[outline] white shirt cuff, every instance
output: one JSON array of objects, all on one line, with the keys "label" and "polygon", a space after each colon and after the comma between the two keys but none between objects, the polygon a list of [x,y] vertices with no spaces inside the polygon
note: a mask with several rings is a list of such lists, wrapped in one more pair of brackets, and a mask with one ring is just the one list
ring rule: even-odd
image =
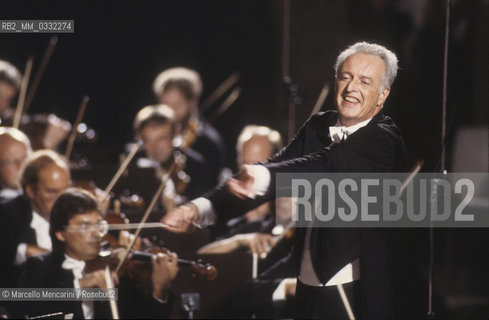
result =
[{"label": "white shirt cuff", "polygon": [[254,180],[254,188],[256,192],[256,195],[261,196],[265,194],[269,187],[271,179],[271,176],[269,170],[265,167],[261,165],[249,165],[248,164],[247,169],[252,176],[253,174]]},{"label": "white shirt cuff", "polygon": [[287,279],[283,279],[273,293],[272,297],[272,301],[276,301],[285,300],[286,296],[286,285],[289,283],[295,282],[296,284],[297,279],[295,278],[285,278]]},{"label": "white shirt cuff", "polygon": [[17,247],[16,255],[15,259],[14,264],[18,266],[25,262],[27,260],[26,256],[26,252],[27,244],[25,243],[20,243]]},{"label": "white shirt cuff", "polygon": [[211,225],[215,222],[216,214],[211,202],[211,201],[203,197],[199,197],[191,201],[190,202],[194,204],[197,208],[199,213],[199,224],[202,226],[207,226]]},{"label": "white shirt cuff", "polygon": [[73,284],[74,282],[74,288],[80,288],[79,279],[75,278],[74,279]]}]

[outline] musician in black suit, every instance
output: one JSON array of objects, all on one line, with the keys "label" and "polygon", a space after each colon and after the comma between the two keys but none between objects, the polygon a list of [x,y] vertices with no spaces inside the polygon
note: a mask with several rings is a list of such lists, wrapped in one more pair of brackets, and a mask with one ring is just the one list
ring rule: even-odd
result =
[{"label": "musician in black suit", "polygon": [[175,111],[175,119],[178,124],[176,144],[181,149],[192,149],[203,155],[209,165],[211,177],[211,183],[212,187],[216,186],[221,178],[229,176],[229,169],[227,169],[227,158],[225,146],[222,138],[218,131],[210,124],[203,119],[198,110],[199,101],[203,88],[202,82],[199,74],[194,70],[181,67],[175,67],[163,71],[157,75],[153,83],[153,91],[158,102],[169,106]]},{"label": "musician in black suit", "polygon": [[23,194],[0,205],[1,230],[0,235],[2,245],[1,266],[6,275],[2,275],[3,284],[15,285],[18,268],[30,256],[52,250],[52,244],[49,232],[50,211],[57,198],[71,183],[70,171],[66,162],[59,154],[50,150],[40,150],[31,154],[26,160],[20,172],[20,183],[23,190]]},{"label": "musician in black suit", "polygon": [[[101,210],[96,199],[89,193],[81,189],[70,188],[59,197],[52,209],[50,234],[53,244],[53,251],[33,257],[28,259],[20,283],[20,287],[35,288],[107,288],[104,270],[85,272],[85,267],[88,262],[96,258],[100,250],[102,233],[106,231],[102,222]],[[120,316],[124,318],[166,318],[169,314],[173,298],[169,291],[170,283],[178,274],[177,258],[175,254],[168,255],[160,254],[152,259],[152,272],[149,286],[135,283],[126,276],[120,278],[112,271],[113,281],[118,284],[118,305]],[[73,313],[75,319],[92,318],[112,318],[107,301],[85,301],[50,302],[44,301],[24,301],[21,305],[18,316],[27,314],[31,316],[58,312]]]},{"label": "musician in black suit", "polygon": [[[216,189],[170,213],[161,221],[173,226],[170,230],[177,232],[189,230],[196,223],[208,223],[215,219],[215,212],[220,219],[233,218],[224,214],[240,214],[274,196],[274,173],[281,172],[400,172],[405,170],[405,151],[400,131],[391,119],[381,112],[397,72],[397,56],[380,45],[361,42],[351,46],[340,54],[336,62],[336,90],[335,99],[337,111],[331,111],[314,115],[309,119],[289,145],[262,166],[249,166],[235,179],[228,180],[227,188]],[[392,318],[400,315],[394,313],[399,300],[392,278],[392,245],[396,243],[390,236],[388,231],[369,228],[350,229],[340,228],[317,229],[304,227],[296,232],[295,260],[298,273],[298,284],[296,297],[299,317],[311,318],[347,318],[347,314],[334,285],[343,285],[354,313],[362,318]],[[239,197],[230,196],[230,191]]]}]

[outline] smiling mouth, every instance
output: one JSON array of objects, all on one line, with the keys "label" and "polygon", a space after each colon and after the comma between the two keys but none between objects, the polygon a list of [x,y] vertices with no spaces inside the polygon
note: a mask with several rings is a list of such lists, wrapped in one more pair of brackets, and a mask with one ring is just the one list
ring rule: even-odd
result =
[{"label": "smiling mouth", "polygon": [[353,97],[347,96],[346,97],[342,98],[346,101],[350,103],[359,103],[359,100]]}]

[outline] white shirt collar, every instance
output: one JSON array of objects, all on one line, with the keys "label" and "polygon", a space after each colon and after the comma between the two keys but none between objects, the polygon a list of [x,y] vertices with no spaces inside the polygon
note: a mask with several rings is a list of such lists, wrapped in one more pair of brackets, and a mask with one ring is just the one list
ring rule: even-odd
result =
[{"label": "white shirt collar", "polygon": [[366,120],[349,127],[342,126],[340,121],[338,117],[336,124],[333,126],[329,127],[330,136],[332,140],[332,141],[337,143],[340,142],[345,139],[350,135],[357,131],[359,129],[365,126],[370,122],[372,118]]},{"label": "white shirt collar", "polygon": [[62,264],[62,268],[68,270],[72,270],[75,278],[80,279],[82,278],[84,269],[86,264],[84,261],[78,260],[71,257],[64,253],[65,259]]},{"label": "white shirt collar", "polygon": [[[72,270],[74,277],[74,288],[80,288],[79,280],[83,277],[83,271],[86,265],[85,261],[78,260],[71,257],[64,253],[65,259],[62,264],[62,268],[68,270]],[[84,300],[81,305],[83,314],[85,319],[94,319],[94,304],[93,300]]]},{"label": "white shirt collar", "polygon": [[35,230],[36,238],[37,245],[42,248],[50,250],[52,249],[52,243],[51,238],[49,233],[50,223],[45,218],[40,215],[34,210],[32,210],[32,218],[31,222],[30,227]]},{"label": "white shirt collar", "polygon": [[12,199],[22,194],[22,190],[20,189],[16,189],[4,188],[0,190],[0,198],[3,199]]}]

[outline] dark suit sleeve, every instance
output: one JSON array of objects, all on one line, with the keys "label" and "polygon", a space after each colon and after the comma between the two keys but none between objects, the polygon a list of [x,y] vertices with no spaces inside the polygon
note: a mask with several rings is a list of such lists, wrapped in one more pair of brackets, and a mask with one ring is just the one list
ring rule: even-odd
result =
[{"label": "dark suit sleeve", "polygon": [[346,141],[326,147],[319,151],[305,156],[301,158],[297,158],[277,163],[269,163],[264,165],[270,170],[272,179],[270,187],[273,190],[275,181],[275,174],[280,173],[315,172],[349,173],[382,172],[392,172],[401,171],[404,166],[404,149],[402,141],[394,134],[378,126],[372,127],[365,127],[360,129],[354,134],[349,137]]},{"label": "dark suit sleeve", "polygon": [[[46,267],[40,259],[36,258],[29,258],[24,265],[24,270],[19,282],[19,288],[44,288],[49,287],[47,284],[47,279],[46,272],[42,272]],[[38,301],[21,301],[14,303],[14,315],[17,317],[23,317],[26,315],[33,316],[37,316],[54,312],[59,310],[52,309],[50,308],[51,304],[48,305],[46,302]]]},{"label": "dark suit sleeve", "polygon": [[353,135],[343,142],[326,147],[314,153],[298,158],[276,163],[269,163],[265,164],[273,177],[275,173],[290,172],[343,172],[347,173],[358,172],[391,172],[396,171],[400,157],[401,142],[396,140],[389,132],[379,129],[362,128],[358,130],[358,133]]},{"label": "dark suit sleeve", "polygon": [[[235,197],[223,186],[219,186],[202,195],[211,201],[219,219],[218,222],[218,226],[235,217],[240,216],[266,202],[267,200],[259,197],[255,199],[239,199]],[[289,144],[267,161],[267,163],[275,163],[303,155],[306,137],[306,132],[317,125],[318,116],[314,116],[308,120]]]},{"label": "dark suit sleeve", "polygon": [[[73,288],[73,275],[71,271],[62,269],[61,266],[62,256],[55,256],[51,253],[47,253],[29,258],[24,265],[24,271],[19,282],[19,287],[24,288]],[[83,313],[81,307],[81,303],[78,301],[22,301],[16,305],[16,317],[24,317],[25,315],[34,316],[42,315],[59,312],[68,313],[74,313],[76,318],[82,317]]]},{"label": "dark suit sleeve", "polygon": [[30,221],[32,217],[27,200],[20,196],[1,205],[0,209],[1,221],[1,230],[0,240],[2,244],[2,255],[1,262],[13,268],[17,250],[17,246],[21,243],[31,243],[35,244],[35,232],[30,226]]},{"label": "dark suit sleeve", "polygon": [[140,319],[157,318],[168,318],[174,303],[175,298],[173,293],[169,291],[169,296],[167,302],[160,302],[151,297],[150,290],[143,288],[143,287],[127,277],[123,277],[120,281],[119,288],[118,304],[120,312],[122,318]]},{"label": "dark suit sleeve", "polygon": [[20,279],[19,283],[19,287],[24,288],[39,288],[48,287],[47,282],[48,282],[46,269],[45,271],[46,266],[43,263],[41,259],[37,258],[28,258],[24,266],[24,271]]}]

